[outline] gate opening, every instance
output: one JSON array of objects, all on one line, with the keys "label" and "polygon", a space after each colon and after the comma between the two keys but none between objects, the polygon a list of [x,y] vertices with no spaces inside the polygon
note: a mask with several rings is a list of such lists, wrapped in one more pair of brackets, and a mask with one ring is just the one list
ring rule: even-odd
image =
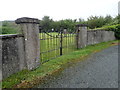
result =
[{"label": "gate opening", "polygon": [[44,63],[48,61],[56,58],[60,56],[71,52],[76,50],[76,32],[75,30],[67,29],[63,29],[61,28],[60,30],[56,29],[46,30],[40,29],[40,34],[39,32],[40,40],[40,57],[41,63]]}]

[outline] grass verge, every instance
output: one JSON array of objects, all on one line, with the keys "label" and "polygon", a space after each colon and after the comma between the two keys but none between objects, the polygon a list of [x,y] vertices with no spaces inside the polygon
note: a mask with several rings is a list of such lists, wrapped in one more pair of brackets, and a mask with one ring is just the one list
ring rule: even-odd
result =
[{"label": "grass verge", "polygon": [[7,78],[2,81],[2,88],[31,88],[37,85],[38,84],[42,83],[47,80],[54,76],[55,75],[59,74],[63,69],[76,63],[80,61],[85,60],[85,58],[93,53],[99,52],[100,51],[111,46],[116,45],[117,45],[118,41],[111,41],[109,42],[104,42],[99,44],[88,46],[84,48],[78,50],[71,53],[67,54],[55,59],[45,63],[41,65],[36,69],[32,71],[24,70],[12,75],[11,76]]}]

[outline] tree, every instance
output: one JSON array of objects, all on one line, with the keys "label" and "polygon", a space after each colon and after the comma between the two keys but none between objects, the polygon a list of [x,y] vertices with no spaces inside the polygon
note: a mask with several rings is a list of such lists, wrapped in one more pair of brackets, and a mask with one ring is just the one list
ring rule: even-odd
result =
[{"label": "tree", "polygon": [[87,23],[90,28],[92,29],[102,27],[104,24],[105,26],[104,17],[100,16],[90,16],[88,19]]},{"label": "tree", "polygon": [[48,17],[50,16],[44,16],[40,22],[40,26],[41,26],[43,30],[47,30],[52,29],[52,25],[51,25],[53,22],[53,20]]},{"label": "tree", "polygon": [[113,18],[109,15],[108,14],[105,18],[105,24],[108,25],[113,21]]},{"label": "tree", "polygon": [[120,14],[116,17],[118,21],[118,24],[120,24]]},{"label": "tree", "polygon": [[85,20],[81,18],[79,18],[79,22],[84,22]]}]

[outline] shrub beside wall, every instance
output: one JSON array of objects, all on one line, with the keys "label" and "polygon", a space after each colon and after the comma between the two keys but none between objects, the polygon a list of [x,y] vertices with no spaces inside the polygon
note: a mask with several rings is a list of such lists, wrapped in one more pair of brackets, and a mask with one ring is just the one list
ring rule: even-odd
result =
[{"label": "shrub beside wall", "polygon": [[120,24],[116,24],[118,25],[107,26],[101,27],[103,28],[97,28],[100,29],[111,31],[114,31],[115,33],[115,35],[116,39],[120,39]]},{"label": "shrub beside wall", "polygon": [[120,40],[120,26],[119,24],[116,28],[115,33],[115,37]]}]

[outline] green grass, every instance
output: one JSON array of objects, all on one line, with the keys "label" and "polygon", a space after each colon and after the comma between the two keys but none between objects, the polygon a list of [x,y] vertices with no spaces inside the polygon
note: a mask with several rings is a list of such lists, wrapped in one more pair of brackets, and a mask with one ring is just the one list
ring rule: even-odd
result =
[{"label": "green grass", "polygon": [[88,46],[86,48],[80,49],[71,53],[64,55],[58,58],[52,60],[41,65],[36,69],[32,71],[24,70],[12,75],[9,77],[3,80],[2,85],[3,88],[11,88],[15,87],[20,88],[29,88],[34,86],[38,84],[39,83],[41,83],[42,79],[43,79],[50,76],[51,75],[53,75],[53,73],[58,71],[59,73],[59,70],[64,69],[67,65],[68,67],[68,62],[71,65],[73,65],[73,63],[78,63],[76,62],[84,60],[85,57],[92,54],[92,53],[97,52],[113,45],[112,43],[115,43],[119,41],[109,41],[111,42],[106,42],[94,45]]}]

